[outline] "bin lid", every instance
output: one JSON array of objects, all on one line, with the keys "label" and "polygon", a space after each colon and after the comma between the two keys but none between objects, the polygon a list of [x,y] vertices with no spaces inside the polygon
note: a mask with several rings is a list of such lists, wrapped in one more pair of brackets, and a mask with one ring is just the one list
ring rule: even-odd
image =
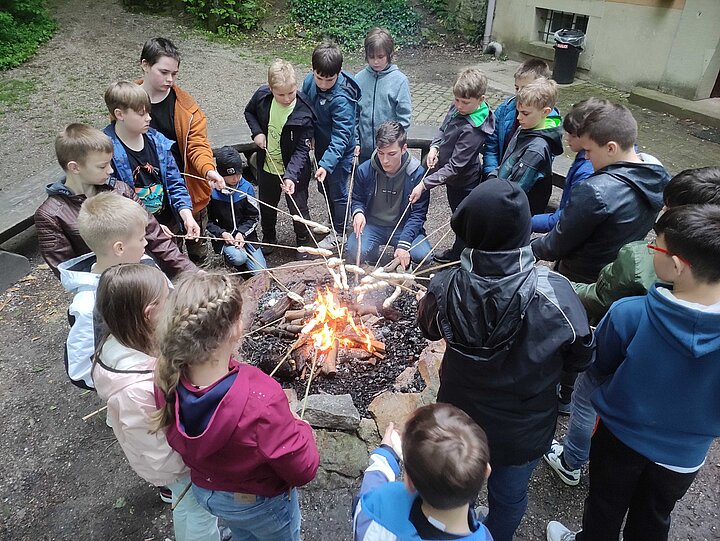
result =
[{"label": "bin lid", "polygon": [[582,31],[573,29],[560,29],[554,33],[554,38],[555,42],[570,45],[579,48],[583,47],[585,39],[585,35]]}]

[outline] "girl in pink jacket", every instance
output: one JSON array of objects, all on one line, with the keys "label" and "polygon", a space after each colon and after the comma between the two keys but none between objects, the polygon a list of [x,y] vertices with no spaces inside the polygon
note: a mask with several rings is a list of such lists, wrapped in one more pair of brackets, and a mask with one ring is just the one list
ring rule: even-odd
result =
[{"label": "girl in pink jacket", "polygon": [[296,487],[310,482],[316,474],[319,456],[311,427],[291,412],[286,396],[276,381],[253,366],[238,362],[234,357],[243,332],[241,321],[242,298],[237,281],[231,276],[209,273],[182,277],[171,294],[159,326],[159,357],[156,372],[156,401],[162,412],[157,427],[166,428],[168,441],[190,468],[194,494],[202,506],[223,519],[232,531],[233,539],[267,541],[300,541],[300,514]]},{"label": "girl in pink jacket", "polygon": [[164,431],[153,432],[154,418],[158,413],[154,398],[153,375],[156,363],[156,344],[154,332],[159,314],[163,311],[169,291],[167,277],[157,268],[141,264],[113,266],[102,274],[97,290],[96,307],[107,325],[108,333],[99,350],[92,373],[99,397],[107,401],[108,415],[115,435],[130,465],[139,476],[155,486],[168,486],[172,492],[174,504],[178,502],[173,511],[173,523],[176,541],[220,541],[217,518],[200,506],[192,493],[188,493],[178,501],[182,492],[190,483],[189,472],[180,455],[168,445]]}]

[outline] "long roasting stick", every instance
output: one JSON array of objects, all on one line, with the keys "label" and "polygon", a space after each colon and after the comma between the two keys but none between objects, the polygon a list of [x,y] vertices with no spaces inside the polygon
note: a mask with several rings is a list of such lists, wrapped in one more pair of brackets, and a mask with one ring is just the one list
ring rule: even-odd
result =
[{"label": "long roasting stick", "polygon": [[379,266],[380,261],[382,258],[386,250],[389,243],[392,239],[399,226],[402,222],[406,213],[410,209],[412,204],[408,203],[400,217],[388,240],[388,243],[386,243],[377,260],[373,270],[376,270]]},{"label": "long roasting stick", "polygon": [[[350,208],[351,208],[352,197],[352,193],[354,188],[354,178],[358,159],[355,155],[353,158],[351,175],[349,180],[348,195],[346,205],[344,221],[344,225],[346,226],[348,221]],[[343,255],[344,248],[346,243],[347,235],[343,235],[342,243],[340,246],[339,257],[342,261]]]},{"label": "long roasting stick", "polygon": [[[414,272],[418,272],[418,271],[432,253],[433,252],[428,252],[428,253],[420,262],[415,268]],[[438,242],[438,244],[442,242],[452,231],[452,229],[448,229],[443,235]]]}]

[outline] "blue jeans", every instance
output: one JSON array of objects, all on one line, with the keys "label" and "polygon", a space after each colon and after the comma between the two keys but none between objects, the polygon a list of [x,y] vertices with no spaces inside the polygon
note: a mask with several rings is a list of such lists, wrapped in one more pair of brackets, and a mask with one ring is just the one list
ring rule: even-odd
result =
[{"label": "blue jeans", "polygon": [[[352,158],[347,160],[343,159],[337,165],[334,171],[326,176],[324,183],[318,182],[318,191],[325,197],[324,193],[327,193],[333,227],[338,235],[344,234],[344,223],[346,211],[348,203],[348,180],[352,165]],[[323,207],[328,204],[323,202]]]},{"label": "blue jeans", "polygon": [[508,466],[492,465],[492,471],[488,481],[488,503],[489,511],[484,523],[495,541],[512,541],[515,532],[522,519],[528,504],[528,486],[529,480],[539,460],[539,458],[525,464]]},{"label": "blue jeans", "polygon": [[[297,491],[294,487],[290,492],[286,492],[274,497],[253,496],[248,498],[245,494],[242,498],[236,497],[236,493],[229,492],[208,490],[193,484],[192,490],[199,503],[212,514],[223,519],[231,531],[233,541],[300,541],[300,530],[301,516]],[[255,501],[246,501],[253,498]]]},{"label": "blue jeans", "polygon": [[[267,264],[261,250],[247,243],[241,248],[227,244],[224,245],[221,252],[227,262],[234,267],[240,267],[244,265],[251,271],[256,271],[267,268]],[[248,251],[249,253],[251,257],[248,257]]]},{"label": "blue jeans", "polygon": [[[395,226],[382,226],[366,223],[366,224],[361,236],[361,261],[366,261],[374,264],[379,256],[379,246],[385,244],[389,244],[396,247],[401,234],[401,228],[398,228],[391,240],[390,236]],[[409,251],[413,262],[418,263],[432,251],[432,247],[424,234],[420,233],[411,243],[411,247]],[[357,252],[357,238],[353,232],[347,240],[345,255],[347,256],[347,260],[354,263]]]},{"label": "blue jeans", "polygon": [[[201,507],[193,494],[190,490],[183,497],[173,511],[173,527],[176,541],[220,541],[220,534],[218,529],[217,518],[208,512],[205,508]],[[173,505],[175,504],[180,495],[190,482],[189,476],[167,486],[172,492]]]},{"label": "blue jeans", "polygon": [[588,370],[579,374],[575,382],[571,403],[571,411],[567,433],[564,440],[563,457],[565,462],[570,469],[578,469],[588,462],[592,436],[596,420],[596,413],[590,399],[591,394],[596,390],[599,384]]}]

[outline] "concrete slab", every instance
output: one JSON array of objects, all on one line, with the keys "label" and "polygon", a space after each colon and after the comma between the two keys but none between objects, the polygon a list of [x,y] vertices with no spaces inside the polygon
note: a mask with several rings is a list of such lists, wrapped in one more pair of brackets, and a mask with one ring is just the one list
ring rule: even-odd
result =
[{"label": "concrete slab", "polygon": [[4,251],[0,251],[0,292],[3,292],[18,280],[26,275],[30,272],[30,264],[27,258],[20,255]]},{"label": "concrete slab", "polygon": [[658,91],[639,87],[635,87],[629,97],[629,102],[639,106],[673,115],[679,118],[689,119],[704,125],[720,128],[720,98],[712,98],[694,101],[662,93]]}]

